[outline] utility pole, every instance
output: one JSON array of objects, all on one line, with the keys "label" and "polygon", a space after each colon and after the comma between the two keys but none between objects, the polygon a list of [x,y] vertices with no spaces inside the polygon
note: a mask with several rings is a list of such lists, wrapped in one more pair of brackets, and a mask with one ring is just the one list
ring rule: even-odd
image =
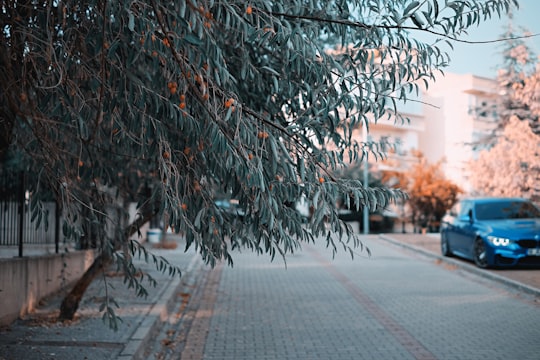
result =
[{"label": "utility pole", "polygon": [[[365,190],[367,190],[369,186],[368,181],[368,164],[369,146],[367,146],[370,140],[367,130],[367,125],[365,122],[362,127],[363,129],[363,138],[365,143],[364,145],[365,153],[365,157],[363,160],[364,164],[363,169],[363,185]],[[367,202],[367,198],[366,197],[363,212],[363,234],[365,235],[369,234],[369,210]]]}]

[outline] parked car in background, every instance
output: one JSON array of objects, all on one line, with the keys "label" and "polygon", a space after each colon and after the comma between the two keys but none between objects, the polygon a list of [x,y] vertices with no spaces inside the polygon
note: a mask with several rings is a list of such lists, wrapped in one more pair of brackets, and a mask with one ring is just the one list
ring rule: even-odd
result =
[{"label": "parked car in background", "polygon": [[505,267],[530,264],[540,265],[540,209],[531,202],[522,198],[504,198],[488,197],[486,198],[470,198],[459,201],[442,219],[440,232],[441,238],[441,251],[444,256],[457,256],[471,260],[480,268],[495,267]]},{"label": "parked car in background", "polygon": [[[393,232],[394,225],[398,218],[398,215],[392,211],[384,209],[369,214],[369,233],[376,233]],[[363,231],[364,221],[363,208],[357,211],[344,208],[340,208],[338,211],[338,217],[342,220],[348,222],[358,222],[359,226],[359,232]]]},{"label": "parked car in background", "polygon": [[234,199],[218,199],[214,202],[216,206],[216,207],[222,210],[225,215],[228,215],[241,219],[245,216],[245,210],[239,206],[239,204],[238,200]]}]

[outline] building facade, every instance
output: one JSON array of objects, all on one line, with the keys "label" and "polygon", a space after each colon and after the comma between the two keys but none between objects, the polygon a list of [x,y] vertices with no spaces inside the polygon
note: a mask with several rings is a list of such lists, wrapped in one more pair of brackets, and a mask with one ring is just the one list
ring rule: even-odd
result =
[{"label": "building facade", "polygon": [[[492,130],[495,124],[495,119],[492,113],[477,111],[495,102],[497,97],[497,85],[495,80],[468,74],[463,75],[448,73],[438,77],[436,82],[430,83],[429,89],[424,89],[418,98],[412,99],[400,107],[400,113],[410,119],[409,123],[402,123],[391,120],[380,120],[375,124],[370,125],[369,137],[376,142],[386,136],[391,141],[396,142],[396,151],[389,155],[390,162],[399,168],[393,170],[405,170],[415,158],[411,155],[414,149],[423,153],[427,160],[432,164],[442,160],[442,168],[447,179],[459,186],[466,194],[472,191],[469,181],[468,163],[475,158],[479,149],[473,145]],[[362,130],[358,130],[357,138],[362,139]],[[374,164],[380,169],[384,169],[385,164]]]},{"label": "building facade", "polygon": [[466,194],[472,191],[469,181],[468,163],[477,156],[479,150],[475,145],[494,128],[496,119],[493,114],[479,109],[484,109],[495,102],[497,97],[497,84],[495,80],[476,76],[469,74],[461,75],[449,73],[440,78],[423,93],[425,130],[419,134],[419,148],[430,162],[443,161],[443,170],[447,178],[462,188]]}]

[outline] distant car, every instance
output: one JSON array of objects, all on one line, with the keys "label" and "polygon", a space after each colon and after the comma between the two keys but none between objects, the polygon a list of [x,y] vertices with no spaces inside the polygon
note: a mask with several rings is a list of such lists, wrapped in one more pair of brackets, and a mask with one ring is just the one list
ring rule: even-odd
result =
[{"label": "distant car", "polygon": [[[399,216],[397,214],[389,210],[383,209],[369,214],[369,231],[373,233],[392,232],[394,227],[395,222]],[[363,229],[364,218],[363,209],[360,209],[359,211],[341,208],[338,211],[338,218],[345,222],[356,221],[359,223],[359,231],[362,231]]]},{"label": "distant car", "polygon": [[457,256],[471,260],[480,268],[495,267],[507,267],[519,265],[540,265],[540,209],[528,200],[520,198],[478,198],[464,199],[458,202],[442,219],[440,232],[441,238],[441,251],[444,256]]},{"label": "distant car", "polygon": [[239,204],[238,200],[234,199],[219,199],[214,202],[217,208],[221,209],[224,213],[225,214],[233,215],[235,217],[239,218],[243,218],[245,215],[245,210],[239,206]]}]

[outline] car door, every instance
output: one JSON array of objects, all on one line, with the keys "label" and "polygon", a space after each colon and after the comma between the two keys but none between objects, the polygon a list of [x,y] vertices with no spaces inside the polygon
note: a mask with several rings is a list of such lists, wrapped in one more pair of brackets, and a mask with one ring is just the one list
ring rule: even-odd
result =
[{"label": "car door", "polygon": [[473,233],[473,229],[471,215],[473,207],[473,203],[470,201],[463,201],[460,208],[455,220],[453,231],[452,250],[456,253],[463,256],[470,257],[470,252],[471,234]]}]

